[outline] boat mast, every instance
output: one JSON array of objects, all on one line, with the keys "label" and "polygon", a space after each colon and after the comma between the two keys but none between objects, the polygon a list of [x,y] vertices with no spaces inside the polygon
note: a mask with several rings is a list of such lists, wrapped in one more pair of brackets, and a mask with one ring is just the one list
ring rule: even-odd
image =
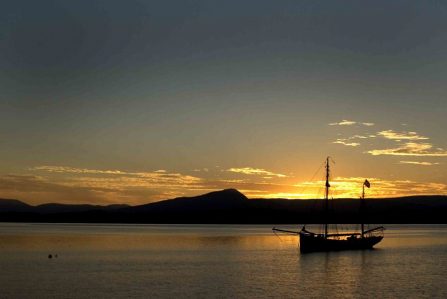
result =
[{"label": "boat mast", "polygon": [[330,168],[329,161],[329,155],[326,160],[326,167],[325,165],[326,171],[326,175],[325,194],[325,222],[326,222],[324,226],[324,237],[327,238],[328,232],[328,215],[329,195],[329,190],[330,186],[329,181]]},{"label": "boat mast", "polygon": [[360,215],[361,221],[361,238],[364,238],[364,222],[363,224],[364,218],[364,210],[365,192],[365,183],[363,183],[362,188],[362,192],[361,205],[360,209],[361,211]]}]

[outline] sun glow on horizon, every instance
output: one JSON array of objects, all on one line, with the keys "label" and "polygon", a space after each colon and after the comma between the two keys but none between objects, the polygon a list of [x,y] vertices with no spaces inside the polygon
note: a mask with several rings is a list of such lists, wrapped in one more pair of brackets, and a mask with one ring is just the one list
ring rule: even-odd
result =
[{"label": "sun glow on horizon", "polygon": [[331,197],[360,197],[362,180],[372,180],[366,197],[385,197],[428,194],[447,194],[446,90],[444,86],[447,70],[439,63],[447,59],[444,28],[447,24],[447,7],[437,2],[394,3],[378,11],[376,2],[346,3],[344,13],[330,1],[289,1],[282,3],[264,1],[253,10],[253,3],[246,1],[174,1],[170,6],[160,1],[78,1],[5,1],[2,18],[0,61],[2,65],[0,111],[1,160],[0,169],[0,198],[18,199],[34,205],[55,202],[70,204],[141,204],[231,188],[239,190],[249,198],[285,198],[295,199],[324,198],[324,174],[312,176],[327,155],[338,162],[331,170]]},{"label": "sun glow on horizon", "polygon": [[[97,169],[89,169],[60,166],[40,166],[27,169],[32,173],[20,175],[0,175],[0,186],[3,186],[2,196],[6,198],[17,198],[33,204],[38,204],[51,202],[112,204],[116,203],[141,204],[184,196],[194,196],[218,190],[235,188],[250,198],[319,199],[324,198],[325,181],[320,179],[312,181],[300,180],[295,177],[282,175],[272,171],[259,168],[232,168],[233,171],[211,170],[200,173],[193,171],[194,175],[175,171],[162,170],[146,171],[136,171]],[[411,180],[392,180],[375,177],[370,177],[371,188],[366,190],[366,197],[382,198],[415,195],[447,195],[447,184],[438,182],[423,182]],[[330,198],[358,198],[361,194],[364,177],[345,177],[340,176],[330,179]]]},{"label": "sun glow on horizon", "polygon": [[[60,165],[41,165],[26,168],[21,174],[0,174],[0,186],[3,197],[21,199],[34,204],[38,204],[51,202],[113,204],[119,203],[134,204],[141,204],[185,196],[195,196],[218,190],[233,188],[252,198],[324,199],[325,180],[303,180],[304,172],[308,172],[310,166],[298,173],[295,167],[268,167],[268,163],[262,166],[256,163],[233,165],[219,166],[205,165],[182,171],[175,167],[170,169],[164,166],[152,169],[88,168]],[[356,131],[345,137],[339,137],[331,144],[342,144],[355,151],[355,148],[367,146],[369,141],[378,142],[385,140],[395,143],[395,147],[380,150],[358,151],[372,155],[365,155],[365,159],[384,159],[376,156],[403,156],[407,155],[418,156],[434,156],[419,162],[416,157],[410,161],[397,157],[395,163],[386,164],[391,167],[408,167],[408,173],[418,171],[417,167],[438,169],[444,163],[436,162],[435,157],[443,157],[446,151],[427,142],[428,138],[414,131],[386,130],[371,132],[372,123],[357,122],[344,120],[329,126],[354,127]],[[430,182],[421,180],[422,176],[411,176],[398,180],[383,177],[386,173],[369,172],[369,167],[366,171],[372,175],[368,179],[371,183],[371,188],[366,190],[366,197],[375,198],[397,197],[415,195],[447,195],[447,184],[440,180]],[[336,176],[330,179],[330,198],[357,198],[361,196],[364,177],[356,176]],[[350,162],[346,161],[337,168],[338,173],[353,173],[351,168],[342,167]],[[324,168],[322,163],[313,177],[325,177],[322,173]],[[370,147],[375,149],[375,144],[370,143]],[[356,168],[355,172],[365,172]]]},{"label": "sun glow on horizon", "polygon": [[[386,180],[375,178],[367,179],[371,184],[371,188],[365,188],[365,196],[372,198],[381,198],[396,197],[416,195],[447,195],[447,185],[440,183],[430,183],[416,182],[408,180]],[[262,194],[262,198],[276,198],[299,199],[319,199],[324,198],[325,181],[321,180],[311,182],[307,181],[295,184],[296,192],[279,192]],[[362,186],[365,178],[357,177],[338,177],[330,182],[330,198],[359,198],[362,193]]]}]

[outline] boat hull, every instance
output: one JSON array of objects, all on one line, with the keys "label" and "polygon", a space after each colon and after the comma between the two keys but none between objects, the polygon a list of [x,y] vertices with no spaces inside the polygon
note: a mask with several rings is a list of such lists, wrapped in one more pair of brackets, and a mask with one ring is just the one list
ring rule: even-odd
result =
[{"label": "boat hull", "polygon": [[352,250],[359,250],[372,249],[374,245],[380,242],[383,238],[383,236],[369,236],[362,238],[354,238],[338,239],[324,238],[323,236],[314,234],[309,234],[301,232],[300,235],[300,253],[319,252],[331,251]]}]

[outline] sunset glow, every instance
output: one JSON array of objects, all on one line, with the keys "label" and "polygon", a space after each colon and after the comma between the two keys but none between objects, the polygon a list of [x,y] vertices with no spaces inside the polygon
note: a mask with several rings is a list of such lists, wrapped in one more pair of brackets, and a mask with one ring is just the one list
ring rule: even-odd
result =
[{"label": "sunset glow", "polygon": [[447,194],[446,81],[447,35],[441,5],[413,3],[407,5],[393,4],[387,10],[373,3],[349,4],[347,10],[331,2],[312,1],[221,3],[177,1],[171,6],[155,1],[106,2],[88,1],[46,1],[38,4],[26,0],[27,5],[10,3],[3,11],[1,31],[0,112],[0,198],[12,198],[35,204],[51,202],[104,204],[112,203],[141,204],[181,196],[190,196],[227,188],[236,188],[251,198],[321,198],[324,178],[321,166],[327,155],[333,159],[331,191],[334,198],[359,196],[362,182],[366,177],[372,182],[367,197],[383,197],[428,194]]}]

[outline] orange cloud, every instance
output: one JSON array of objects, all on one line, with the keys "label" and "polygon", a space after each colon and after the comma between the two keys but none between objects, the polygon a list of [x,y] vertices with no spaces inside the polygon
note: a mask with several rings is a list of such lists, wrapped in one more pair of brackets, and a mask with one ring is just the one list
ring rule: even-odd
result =
[{"label": "orange cloud", "polygon": [[343,121],[331,123],[328,125],[333,126],[337,125],[342,126],[347,126],[356,124],[358,122],[347,120],[341,120]]},{"label": "orange cloud", "polygon": [[[419,182],[407,180],[387,180],[376,178],[368,178],[368,180],[371,184],[371,188],[367,190],[368,197],[387,197],[413,195],[422,195],[447,194],[447,185],[442,183],[424,182]],[[355,198],[361,196],[362,185],[365,179],[362,177],[337,177],[331,181],[331,192],[334,197],[341,198]],[[295,185],[297,187],[301,190],[306,190],[306,193],[320,194],[323,195],[324,185],[324,181],[315,181],[313,182],[302,182]]]},{"label": "orange cloud", "polygon": [[339,138],[335,141],[332,143],[337,144],[341,144],[347,146],[356,147],[360,145],[362,145],[358,142],[352,142],[352,140],[361,139],[375,138],[376,136],[377,135],[370,134],[368,135],[355,135],[350,137],[344,138]]},{"label": "orange cloud", "polygon": [[349,142],[345,141],[348,139],[338,139],[332,143],[337,144],[341,144],[347,146],[356,147],[360,145],[360,143],[356,142]]},{"label": "orange cloud", "polygon": [[[34,186],[41,186],[41,190],[47,188],[45,196],[36,193],[20,194],[21,198],[29,198],[46,202],[52,199],[57,192],[64,202],[67,197],[64,193],[69,194],[68,190],[81,190],[91,192],[80,199],[79,196],[70,199],[74,202],[83,202],[85,203],[93,201],[97,202],[120,203],[142,203],[184,195],[184,190],[202,187],[203,179],[198,177],[164,170],[158,170],[150,172],[130,172],[119,170],[108,170],[88,169],[59,166],[37,166],[29,169],[43,174],[39,177],[39,182],[35,182]],[[27,182],[22,179],[17,180],[17,185],[22,186],[17,190],[21,190]],[[65,192],[61,192],[60,188],[64,188]],[[54,194],[48,197],[48,193]],[[55,201],[61,201],[61,199]]]},{"label": "orange cloud", "polygon": [[227,171],[236,173],[240,173],[248,175],[261,175],[268,176],[266,177],[267,179],[269,175],[270,176],[283,178],[287,176],[283,174],[275,173],[262,169],[257,168],[245,167],[243,168],[233,168],[227,169]]},{"label": "orange cloud", "polygon": [[377,133],[378,135],[382,136],[387,139],[396,140],[425,140],[430,139],[427,137],[418,135],[416,132],[398,132],[391,130],[384,130],[386,131],[381,131]]},{"label": "orange cloud", "polygon": [[401,161],[398,163],[403,164],[420,165],[424,166],[428,166],[439,165],[439,163],[426,162],[410,161]]},{"label": "orange cloud", "polygon": [[343,120],[339,122],[329,123],[330,126],[347,126],[356,125],[370,126],[374,126],[375,124],[371,122],[358,122],[350,120]]},{"label": "orange cloud", "polygon": [[[107,170],[87,169],[58,166],[42,166],[31,168],[40,175],[0,175],[0,197],[23,199],[31,203],[59,202],[72,203],[87,203],[106,204],[117,203],[140,204],[181,196],[192,196],[215,190],[230,188],[235,188],[241,191],[250,198],[298,198],[302,199],[311,198],[322,198],[324,193],[324,181],[317,181],[291,182],[292,178],[262,169],[249,167],[241,168],[234,168],[224,172],[219,171],[218,179],[212,177],[212,173],[206,173],[207,177],[200,177],[163,170],[147,172],[131,172],[119,170]],[[424,194],[447,194],[447,186],[441,183],[398,180],[386,180],[378,178],[368,178],[373,186],[367,190],[368,197],[383,197]],[[355,177],[337,177],[331,181],[331,190],[334,197],[358,197],[365,178]],[[230,177],[220,177],[229,172],[234,172]]]},{"label": "orange cloud", "polygon": [[368,153],[375,156],[380,155],[405,156],[409,156],[432,157],[443,157],[447,156],[447,151],[440,149],[433,151],[433,145],[429,143],[422,143],[408,142],[403,145],[396,148],[385,149],[377,150],[371,150],[366,153]]}]

